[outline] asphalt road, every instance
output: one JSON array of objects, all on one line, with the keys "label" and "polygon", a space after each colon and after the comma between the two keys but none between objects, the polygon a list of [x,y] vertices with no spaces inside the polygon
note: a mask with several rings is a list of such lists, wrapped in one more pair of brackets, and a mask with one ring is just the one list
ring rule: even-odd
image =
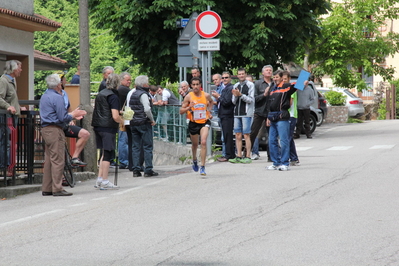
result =
[{"label": "asphalt road", "polygon": [[373,121],[360,124],[324,125],[318,128],[311,140],[301,138],[296,141],[301,164],[286,172],[266,170],[267,163],[265,153],[261,154],[261,159],[250,164],[211,163],[207,165],[207,177],[203,178],[197,173],[192,172],[189,166],[165,166],[156,168],[162,173],[158,178],[133,178],[130,172],[121,172],[119,178],[120,189],[103,191],[93,189],[94,181],[83,182],[68,190],[75,194],[71,197],[42,197],[40,192],[25,195],[0,202],[0,265],[251,265],[399,265],[399,166],[399,121]]}]

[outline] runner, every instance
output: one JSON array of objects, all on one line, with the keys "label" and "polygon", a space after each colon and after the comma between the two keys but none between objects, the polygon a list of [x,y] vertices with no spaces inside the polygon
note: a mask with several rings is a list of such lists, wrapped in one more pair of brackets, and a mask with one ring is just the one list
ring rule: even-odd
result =
[{"label": "runner", "polygon": [[[199,170],[201,175],[206,176],[205,168],[206,154],[207,152],[206,147],[206,143],[209,132],[209,129],[211,125],[210,119],[212,118],[211,112],[213,105],[211,95],[201,90],[202,84],[200,78],[194,77],[191,81],[192,92],[188,93],[184,100],[180,109],[180,114],[187,113],[187,118],[190,120],[189,125],[189,130],[190,136],[192,143],[192,147],[193,163],[192,167],[195,172]],[[200,170],[198,165],[197,156],[197,150],[199,143],[199,134],[201,138],[201,149],[200,153],[201,161],[201,165]]]}]

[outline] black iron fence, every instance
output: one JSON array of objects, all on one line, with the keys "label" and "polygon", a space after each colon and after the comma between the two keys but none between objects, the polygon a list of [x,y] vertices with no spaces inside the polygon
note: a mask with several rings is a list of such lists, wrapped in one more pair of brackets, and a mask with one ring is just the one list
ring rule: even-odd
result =
[{"label": "black iron fence", "polygon": [[16,185],[16,177],[20,175],[27,175],[23,183],[32,184],[33,182],[33,175],[36,173],[41,173],[42,171],[44,160],[44,144],[40,132],[40,117],[38,111],[21,111],[21,115],[19,117],[11,115],[4,110],[0,110],[0,134],[1,138],[0,149],[0,165],[2,182],[1,186]]}]

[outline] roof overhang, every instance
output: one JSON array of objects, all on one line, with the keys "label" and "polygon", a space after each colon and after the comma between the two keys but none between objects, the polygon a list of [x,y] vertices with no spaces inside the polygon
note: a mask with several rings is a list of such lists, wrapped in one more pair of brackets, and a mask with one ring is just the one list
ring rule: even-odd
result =
[{"label": "roof overhang", "polygon": [[31,32],[40,31],[56,31],[62,25],[59,23],[51,20],[43,16],[37,14],[29,15],[17,12],[4,8],[0,8],[0,25],[20,30],[25,31]]},{"label": "roof overhang", "polygon": [[63,70],[70,67],[68,63],[64,60],[60,58],[52,56],[48,54],[41,52],[37,50],[34,50],[34,70]]}]

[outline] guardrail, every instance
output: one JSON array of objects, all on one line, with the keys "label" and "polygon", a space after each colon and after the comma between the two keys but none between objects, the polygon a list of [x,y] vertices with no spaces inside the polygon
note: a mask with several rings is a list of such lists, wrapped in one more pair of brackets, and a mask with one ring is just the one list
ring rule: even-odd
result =
[{"label": "guardrail", "polygon": [[180,115],[179,112],[181,105],[168,105],[158,106],[154,105],[152,109],[153,115],[156,122],[154,129],[154,138],[161,140],[186,145],[187,141],[187,126],[186,115]]}]

